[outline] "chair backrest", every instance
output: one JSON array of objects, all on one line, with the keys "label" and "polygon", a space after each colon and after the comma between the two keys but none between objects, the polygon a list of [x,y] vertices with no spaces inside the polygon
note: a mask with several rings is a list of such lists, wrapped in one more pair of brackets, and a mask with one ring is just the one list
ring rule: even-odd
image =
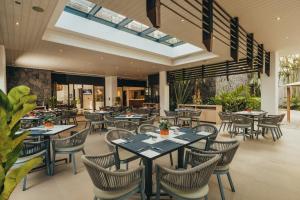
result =
[{"label": "chair backrest", "polygon": [[196,111],[191,111],[191,116],[194,117],[200,117],[202,112],[201,110],[194,110]]},{"label": "chair backrest", "polygon": [[201,124],[199,125],[192,128],[192,129],[197,132],[202,132],[200,131],[212,133],[213,134],[208,137],[213,140],[216,139],[217,135],[218,137],[218,132],[219,132],[217,128],[214,125],[210,124]]},{"label": "chair backrest", "polygon": [[224,121],[230,121],[232,117],[232,113],[228,112],[219,112],[218,114],[221,120]]},{"label": "chair backrest", "polygon": [[101,120],[100,115],[96,113],[90,113],[86,112],[88,113],[84,113],[85,118],[90,121],[95,121],[93,122],[100,121]]},{"label": "chair backrest", "polygon": [[143,124],[139,126],[138,129],[138,134],[143,134],[149,132],[155,132],[158,128],[159,130],[159,128],[153,125],[149,124]]},{"label": "chair backrest", "polygon": [[138,123],[130,121],[124,120],[118,120],[116,121],[115,122],[115,127],[120,129],[124,129],[130,131],[136,132],[138,127]]},{"label": "chair backrest", "polygon": [[40,152],[47,150],[49,143],[49,141],[45,141],[47,140],[43,141],[25,141],[23,144],[23,145],[22,149],[19,155],[19,157],[24,157],[31,156]]},{"label": "chair backrest", "polygon": [[104,120],[106,121],[110,121],[111,122],[116,120],[111,116],[107,114],[105,115],[104,116]]},{"label": "chair backrest", "polygon": [[232,123],[236,125],[247,125],[251,126],[251,125],[253,121],[254,120],[250,118],[242,115],[232,115],[231,120],[232,118]]},{"label": "chair backrest", "polygon": [[148,120],[141,121],[140,125],[141,124],[154,124],[154,122],[156,118],[156,116],[153,116],[147,119]]},{"label": "chair backrest", "polygon": [[269,116],[263,117],[259,119],[259,124],[263,124],[276,125],[279,123],[280,123],[280,121],[282,117],[281,115],[272,115],[274,116]]},{"label": "chair backrest", "polygon": [[161,179],[165,182],[172,187],[182,191],[190,192],[188,191],[194,191],[203,187],[207,185],[212,174],[220,158],[220,155],[205,155],[193,152],[188,151],[186,157],[186,161],[192,163],[191,168],[187,168],[186,170],[174,171],[172,169],[172,173],[168,174],[168,171],[167,173],[162,175]]},{"label": "chair backrest", "polygon": [[236,152],[239,146],[239,141],[235,140],[229,141],[221,141],[209,140],[208,143],[209,148],[208,151],[214,154],[220,154],[221,156],[221,158],[218,163],[217,166],[225,166],[230,164],[233,159]]},{"label": "chair backrest", "polygon": [[110,142],[117,139],[122,139],[130,137],[134,135],[133,133],[127,130],[121,129],[114,129],[109,131],[105,134],[105,138],[104,138],[107,145],[110,150],[111,151],[115,151],[115,145]]},{"label": "chair backrest", "polygon": [[164,110],[166,116],[175,116],[178,114],[174,111],[170,111]]},{"label": "chair backrest", "polygon": [[266,117],[273,117],[277,118],[278,116],[278,123],[281,123],[283,120],[285,116],[284,112],[283,114],[277,115],[269,115]]},{"label": "chair backrest", "polygon": [[70,142],[70,146],[78,146],[84,144],[86,140],[88,134],[90,130],[90,128],[85,128],[87,129],[84,129],[80,131],[77,133],[76,133],[69,138]]}]

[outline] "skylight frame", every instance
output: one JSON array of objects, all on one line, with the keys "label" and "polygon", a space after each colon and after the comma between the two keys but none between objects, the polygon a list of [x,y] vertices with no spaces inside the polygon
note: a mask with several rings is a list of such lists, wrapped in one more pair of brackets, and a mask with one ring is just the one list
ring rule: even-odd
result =
[{"label": "skylight frame", "polygon": [[[69,0],[66,5],[67,6],[73,9],[87,14],[91,12],[91,10],[97,5],[94,3],[89,1],[81,0]],[[85,4],[87,5],[84,5]],[[89,4],[91,5],[88,5]],[[85,10],[86,9],[88,10]]]},{"label": "skylight frame", "polygon": [[[175,47],[180,45],[185,44],[185,42],[180,40],[180,42],[172,44],[173,43],[166,42],[166,40],[159,40],[165,37],[176,38],[160,31],[159,30],[152,27],[149,27],[146,25],[134,20],[132,20],[123,15],[120,14],[103,7],[101,7],[91,2],[89,3],[94,4],[94,7],[89,10],[89,12],[85,12],[80,9],[77,9],[67,4],[63,10],[67,12],[96,22],[115,28],[119,30],[125,31],[130,33],[159,43],[165,45],[172,47]],[[98,16],[97,17],[97,13],[101,11],[102,9],[109,10],[107,11],[115,13],[118,15],[125,17],[120,20],[116,24],[114,21],[105,19]],[[135,30],[133,29],[129,29],[128,24],[136,22],[148,27],[149,28],[143,29],[140,31]],[[159,37],[153,37],[151,33],[154,33],[152,32],[157,32],[162,33],[163,36]],[[73,1],[75,0],[70,0]],[[88,2],[90,1],[85,1]]]},{"label": "skylight frame", "polygon": [[[106,21],[117,25],[118,24],[120,23],[128,17],[125,16],[110,10],[103,7],[101,7],[93,16]],[[109,18],[109,14],[111,18],[110,20]],[[102,14],[99,14],[100,13]]]}]

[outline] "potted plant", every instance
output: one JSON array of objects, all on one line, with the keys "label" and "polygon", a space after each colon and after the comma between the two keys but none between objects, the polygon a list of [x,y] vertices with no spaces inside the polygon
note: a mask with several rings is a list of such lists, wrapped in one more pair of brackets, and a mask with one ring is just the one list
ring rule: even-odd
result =
[{"label": "potted plant", "polygon": [[45,128],[53,128],[54,124],[54,120],[52,116],[48,116],[46,117],[45,117],[43,121],[44,123]]},{"label": "potted plant", "polygon": [[160,131],[160,135],[163,136],[168,136],[169,134],[169,130],[171,126],[170,122],[166,120],[161,120],[159,124]]},{"label": "potted plant", "polygon": [[29,131],[25,130],[20,133],[16,134],[20,127],[20,119],[36,107],[36,96],[30,94],[30,89],[25,86],[19,86],[10,90],[7,96],[1,89],[0,92],[0,159],[0,200],[8,200],[11,194],[16,186],[33,168],[37,166],[42,162],[42,158],[40,157],[32,159],[22,165],[17,167],[12,167],[18,158],[21,151],[24,139],[29,135]]}]

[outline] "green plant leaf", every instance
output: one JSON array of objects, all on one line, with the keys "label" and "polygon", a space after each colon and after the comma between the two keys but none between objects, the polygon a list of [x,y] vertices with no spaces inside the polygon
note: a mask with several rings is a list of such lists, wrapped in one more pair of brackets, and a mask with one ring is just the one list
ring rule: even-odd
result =
[{"label": "green plant leaf", "polygon": [[1,194],[2,199],[0,200],[8,200],[11,194],[16,186],[32,169],[36,167],[42,163],[42,159],[43,158],[39,157],[30,160],[22,165],[23,166],[14,169],[10,171],[6,177],[5,176],[3,192]]}]

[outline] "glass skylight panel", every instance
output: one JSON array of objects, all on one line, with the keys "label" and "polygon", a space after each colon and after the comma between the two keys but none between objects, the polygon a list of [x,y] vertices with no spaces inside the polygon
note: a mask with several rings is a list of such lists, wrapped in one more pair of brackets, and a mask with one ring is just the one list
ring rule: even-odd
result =
[{"label": "glass skylight panel", "polygon": [[174,38],[171,38],[165,41],[168,43],[173,44],[175,44],[180,42],[182,41],[177,38],[173,37]]},{"label": "glass skylight panel", "polygon": [[133,22],[128,23],[125,27],[129,29],[137,32],[141,32],[149,28],[149,26],[148,26],[136,21],[131,21]]},{"label": "glass skylight panel", "polygon": [[164,33],[157,30],[154,31],[148,34],[148,36],[155,38],[155,39],[159,39],[167,35],[167,34]]},{"label": "glass skylight panel", "polygon": [[116,24],[117,24],[124,20],[126,17],[120,14],[114,12],[110,10],[105,8],[101,8],[96,14],[95,16],[97,17],[113,23]]},{"label": "glass skylight panel", "polygon": [[70,0],[67,4],[67,6],[85,13],[89,13],[95,5],[94,3],[84,0]]}]

